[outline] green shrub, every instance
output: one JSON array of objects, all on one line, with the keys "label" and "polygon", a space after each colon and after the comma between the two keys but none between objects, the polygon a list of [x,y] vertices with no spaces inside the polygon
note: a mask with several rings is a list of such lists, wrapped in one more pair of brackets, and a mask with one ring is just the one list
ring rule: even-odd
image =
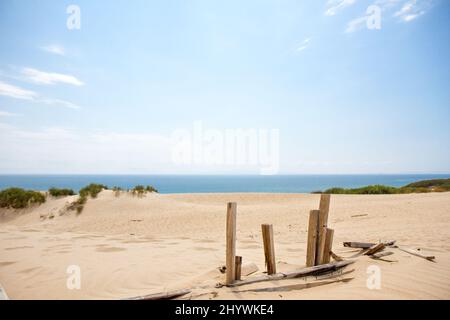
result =
[{"label": "green shrub", "polygon": [[75,192],[71,189],[64,189],[54,188],[50,188],[49,190],[49,194],[52,196],[57,197],[64,196],[68,196],[75,195]]},{"label": "green shrub", "polygon": [[415,182],[399,188],[381,185],[372,185],[360,188],[347,189],[345,188],[331,188],[324,191],[323,193],[336,194],[401,194],[416,193],[439,192],[443,192],[450,191],[450,179],[435,179],[433,180],[427,180]]},{"label": "green shrub", "polygon": [[157,189],[150,185],[149,185],[145,187],[142,185],[136,185],[131,191],[133,195],[143,196],[146,192],[158,192]]},{"label": "green shrub", "polygon": [[106,185],[92,183],[87,186],[81,189],[80,189],[79,193],[80,197],[87,197],[89,196],[93,198],[96,198],[97,196],[102,190],[107,189],[108,189]]},{"label": "green shrub", "polygon": [[44,203],[46,199],[44,194],[34,191],[30,190],[26,190],[19,188],[10,188],[0,191],[0,207],[7,208],[15,208],[13,209],[25,208],[32,204],[39,204]]},{"label": "green shrub", "polygon": [[79,214],[80,214],[84,208],[85,203],[86,203],[89,196],[92,198],[96,198],[99,193],[104,189],[108,189],[106,185],[92,183],[87,186],[79,190],[79,197],[76,201],[72,202],[70,206],[69,205],[69,210],[76,210],[78,215]]},{"label": "green shrub", "polygon": [[149,192],[154,192],[158,193],[158,190],[152,186],[150,185],[149,184],[146,188],[146,191]]}]

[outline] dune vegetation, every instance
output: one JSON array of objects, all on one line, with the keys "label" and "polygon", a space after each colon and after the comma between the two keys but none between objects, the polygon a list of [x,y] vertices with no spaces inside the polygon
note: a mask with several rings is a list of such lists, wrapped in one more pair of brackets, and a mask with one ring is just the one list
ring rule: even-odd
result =
[{"label": "dune vegetation", "polygon": [[54,197],[70,196],[75,195],[75,193],[72,189],[62,188],[51,188],[48,190],[50,195]]},{"label": "dune vegetation", "polygon": [[431,180],[425,180],[416,182],[400,187],[394,187],[382,185],[372,185],[359,188],[338,188],[336,187],[328,189],[322,192],[318,192],[316,193],[339,194],[399,194],[416,193],[439,192],[443,192],[450,191],[450,179],[433,179]]},{"label": "dune vegetation", "polygon": [[45,194],[35,191],[29,190],[25,190],[21,188],[8,188],[0,191],[0,208],[9,208],[18,209],[25,208],[33,204],[40,204],[45,202],[46,200]]}]

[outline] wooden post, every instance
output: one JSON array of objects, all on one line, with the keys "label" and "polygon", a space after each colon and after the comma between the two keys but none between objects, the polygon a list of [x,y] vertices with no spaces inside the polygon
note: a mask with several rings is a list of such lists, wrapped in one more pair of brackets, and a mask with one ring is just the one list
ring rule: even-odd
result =
[{"label": "wooden post", "polygon": [[269,275],[274,274],[276,273],[275,252],[274,248],[273,229],[273,225],[263,224],[262,227],[262,231],[264,247],[265,259],[267,267],[267,272]]},{"label": "wooden post", "polygon": [[310,212],[309,221],[308,232],[307,245],[306,267],[311,267],[315,265],[316,249],[317,246],[318,228],[319,210],[311,210]]},{"label": "wooden post", "polygon": [[318,265],[323,264],[323,258],[325,246],[326,236],[325,232],[327,225],[328,221],[328,217],[330,202],[330,194],[321,194],[319,209],[319,226],[318,245],[316,253],[316,259],[315,264]]},{"label": "wooden post", "polygon": [[240,256],[236,256],[235,259],[235,280],[241,280],[241,275],[242,257]]},{"label": "wooden post", "polygon": [[330,255],[331,255],[333,239],[334,231],[333,229],[325,228],[325,245],[322,258],[322,264],[328,264],[330,261]]},{"label": "wooden post", "polygon": [[227,208],[226,236],[226,285],[231,284],[235,281],[235,262],[236,240],[236,213],[237,203],[228,203]]}]

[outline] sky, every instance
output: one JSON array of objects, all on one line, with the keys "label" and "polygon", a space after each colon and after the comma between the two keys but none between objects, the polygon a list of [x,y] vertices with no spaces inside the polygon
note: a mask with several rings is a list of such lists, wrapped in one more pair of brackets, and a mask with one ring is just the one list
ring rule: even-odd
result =
[{"label": "sky", "polygon": [[[267,142],[277,163],[275,174],[422,173],[450,173],[450,2],[443,0],[341,0],[307,1],[287,0],[213,1],[209,0],[129,1],[23,1],[1,0],[0,8],[0,174],[260,174],[262,161],[239,163],[208,162],[202,156],[196,161],[174,162],[174,133],[181,131],[193,134],[199,124],[214,137],[236,129],[277,132],[273,145]],[[208,147],[208,133],[203,132],[200,145]],[[259,143],[265,142],[263,134],[257,136]]]}]

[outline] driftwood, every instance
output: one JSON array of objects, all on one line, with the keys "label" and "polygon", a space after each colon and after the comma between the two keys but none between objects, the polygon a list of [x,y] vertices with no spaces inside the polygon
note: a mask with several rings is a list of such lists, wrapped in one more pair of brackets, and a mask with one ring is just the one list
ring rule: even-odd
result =
[{"label": "driftwood", "polygon": [[376,244],[372,243],[356,242],[344,242],[343,245],[345,247],[356,248],[367,249]]},{"label": "driftwood", "polygon": [[321,274],[327,272],[334,271],[344,267],[350,264],[354,263],[354,260],[347,260],[345,261],[335,262],[316,266],[308,267],[298,270],[280,273],[272,274],[274,275],[263,275],[246,279],[245,280],[237,281],[227,286],[233,287],[245,285],[264,281],[268,281],[288,279],[303,277],[312,275]]},{"label": "driftwood", "polygon": [[371,247],[365,254],[366,255],[372,255],[378,252],[383,250],[385,247],[386,246],[382,243],[378,243],[380,244],[377,244]]},{"label": "driftwood", "polygon": [[312,282],[303,283],[291,285],[284,286],[280,286],[264,288],[248,289],[246,290],[232,291],[233,293],[252,292],[283,292],[295,290],[299,290],[311,288],[324,285],[341,282],[348,282],[354,279],[354,277],[349,277],[345,278],[337,279],[324,280],[320,280]]},{"label": "driftwood", "polygon": [[427,255],[421,253],[417,250],[412,249],[403,247],[397,247],[399,246],[395,247],[398,248],[400,250],[415,256],[417,256],[427,260],[432,261],[435,259],[435,256]]},{"label": "driftwood", "polygon": [[[377,243],[373,243],[357,242],[343,242],[343,246],[346,247],[355,248],[368,249],[376,245],[377,245]],[[380,242],[386,246],[392,246],[394,245],[396,241],[394,240],[392,241],[386,241]]]},{"label": "driftwood", "polygon": [[330,251],[330,254],[332,258],[336,261],[343,261],[344,259],[336,254],[332,251]]},{"label": "driftwood", "polygon": [[368,214],[359,214],[355,215],[350,216],[352,217],[357,217],[368,216]]},{"label": "driftwood", "polygon": [[186,295],[186,294],[191,293],[191,289],[184,289],[180,290],[170,291],[160,293],[156,293],[147,295],[134,297],[125,299],[126,300],[167,300],[175,298]]},{"label": "driftwood", "polygon": [[385,251],[387,252],[382,252],[376,253],[370,256],[372,257],[370,258],[379,259],[383,257],[388,256],[393,254],[393,252],[389,251]]}]

